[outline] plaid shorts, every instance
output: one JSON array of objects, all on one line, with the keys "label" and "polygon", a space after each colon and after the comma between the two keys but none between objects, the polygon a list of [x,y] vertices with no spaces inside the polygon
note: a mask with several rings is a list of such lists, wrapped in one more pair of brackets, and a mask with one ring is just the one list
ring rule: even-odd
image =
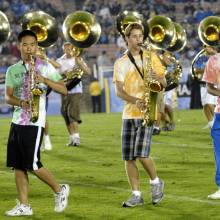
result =
[{"label": "plaid shorts", "polygon": [[150,151],[151,142],[153,127],[147,127],[142,125],[143,120],[139,119],[123,119],[122,130],[122,159],[125,160],[135,160],[137,156],[138,157],[149,157]]}]

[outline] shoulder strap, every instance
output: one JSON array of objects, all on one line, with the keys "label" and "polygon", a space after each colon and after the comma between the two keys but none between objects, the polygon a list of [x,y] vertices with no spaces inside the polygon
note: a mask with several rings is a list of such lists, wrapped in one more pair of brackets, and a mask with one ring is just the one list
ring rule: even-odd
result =
[{"label": "shoulder strap", "polygon": [[[135,60],[130,51],[128,51],[127,54],[130,60],[134,65],[139,73],[142,79],[144,78],[143,73],[141,73],[141,72],[135,61]],[[141,54],[141,59],[143,59],[142,52]]]}]

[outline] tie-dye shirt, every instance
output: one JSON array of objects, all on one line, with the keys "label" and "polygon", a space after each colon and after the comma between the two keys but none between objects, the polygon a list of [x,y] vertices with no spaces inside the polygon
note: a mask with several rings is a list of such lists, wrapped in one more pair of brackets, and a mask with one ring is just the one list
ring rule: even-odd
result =
[{"label": "tie-dye shirt", "polygon": [[[24,64],[22,60],[19,61],[19,62],[11,66],[7,69],[6,76],[6,87],[14,88],[13,89],[13,95],[18,98],[24,100],[30,99],[29,98],[29,93],[30,95],[29,88],[30,88],[29,81],[29,76],[28,71],[29,67],[28,64]],[[39,87],[43,90],[43,94],[40,96],[39,107],[39,117],[37,122],[33,124],[30,120],[30,113],[20,107],[16,106],[14,106],[14,110],[13,115],[12,122],[16,124],[23,125],[32,125],[44,127],[45,126],[46,112],[46,107],[45,109],[46,101],[46,91],[47,87],[45,84],[41,83],[40,82]],[[35,64],[35,68],[36,72],[49,79],[55,81],[59,81],[61,78],[60,74],[57,71],[51,64],[45,62],[40,59],[36,59]]]},{"label": "tie-dye shirt", "polygon": [[[125,55],[118,59],[116,61],[114,65],[114,70],[113,83],[117,82],[115,81],[123,82],[125,92],[129,95],[138,98],[142,98],[144,91],[144,84],[143,80],[140,75],[133,63],[130,60],[127,54],[125,54]],[[135,104],[133,104],[129,102],[125,102],[125,106],[124,106],[122,118],[126,119],[143,118],[142,114]],[[160,77],[164,77],[165,73],[165,67],[161,62],[161,61],[155,52],[152,52],[151,61],[152,68],[155,73]],[[138,56],[134,56],[135,61],[141,72],[143,72],[142,67],[143,67],[141,57],[140,55],[136,55]],[[144,66],[146,66],[147,62],[145,57],[144,55],[143,62]]]},{"label": "tie-dye shirt", "polygon": [[[215,55],[210,57],[206,65],[205,70],[204,72],[202,81],[204,81],[213,84],[219,89],[220,89],[220,53],[219,53]],[[217,102],[215,109],[215,112],[220,113],[220,97],[218,97]]]}]

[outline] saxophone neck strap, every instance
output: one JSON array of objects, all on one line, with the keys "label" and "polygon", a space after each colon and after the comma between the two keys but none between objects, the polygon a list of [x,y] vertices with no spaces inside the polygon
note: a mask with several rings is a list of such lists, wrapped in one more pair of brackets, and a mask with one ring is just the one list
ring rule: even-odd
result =
[{"label": "saxophone neck strap", "polygon": [[[140,70],[136,63],[134,58],[130,51],[129,52],[128,50],[127,55],[130,60],[134,65],[136,68],[142,79],[144,79],[144,75],[143,74]],[[143,66],[143,52],[141,49],[140,53],[142,64],[142,68]]]}]

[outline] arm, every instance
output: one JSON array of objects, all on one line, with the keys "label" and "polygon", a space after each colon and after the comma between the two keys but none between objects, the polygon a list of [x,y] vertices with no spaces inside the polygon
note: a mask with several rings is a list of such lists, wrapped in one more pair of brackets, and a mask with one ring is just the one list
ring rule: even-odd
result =
[{"label": "arm", "polygon": [[91,75],[91,70],[85,62],[82,57],[76,57],[76,62],[81,69],[82,69],[84,73]]},{"label": "arm", "polygon": [[220,90],[214,87],[214,84],[209,83],[205,84],[207,85],[208,93],[209,93],[215,96],[220,96]]},{"label": "arm", "polygon": [[56,82],[42,76],[43,75],[37,74],[35,79],[36,81],[37,82],[46,84],[48,86],[52,89],[61,94],[66,95],[67,95],[67,89],[63,81]]},{"label": "arm", "polygon": [[29,107],[28,100],[22,100],[14,96],[13,93],[14,89],[10,87],[6,87],[5,99],[6,103],[11,105],[14,106],[19,106],[25,109],[28,109]]},{"label": "arm", "polygon": [[131,96],[125,92],[123,82],[117,81],[115,83],[115,87],[116,95],[125,101],[129,102],[133,104],[137,105],[137,107],[141,110],[143,110],[145,106],[144,100],[137,98],[133,96]]},{"label": "arm", "polygon": [[56,69],[58,69],[62,66],[60,64],[53,59],[49,59],[47,56],[46,61],[53,65]]},{"label": "arm", "polygon": [[63,81],[55,82],[47,78],[44,78],[44,79],[43,83],[45,84],[57,92],[64,95],[67,95],[67,89]]}]

